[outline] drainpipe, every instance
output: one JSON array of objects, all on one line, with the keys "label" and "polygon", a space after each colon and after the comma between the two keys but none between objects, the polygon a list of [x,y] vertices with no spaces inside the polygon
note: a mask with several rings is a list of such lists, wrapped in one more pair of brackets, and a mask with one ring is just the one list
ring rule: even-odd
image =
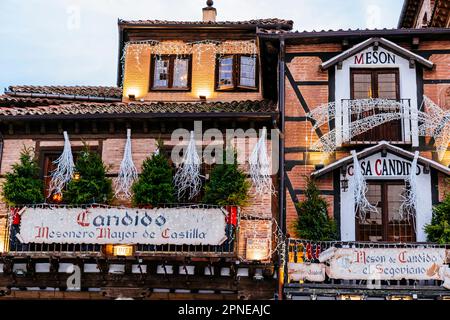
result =
[{"label": "drainpipe", "polygon": [[[286,229],[285,222],[286,218],[285,185],[285,160],[284,162],[285,154],[284,150],[285,142],[285,138],[284,134],[285,128],[285,59],[285,40],[282,38],[280,42],[279,63],[278,68],[279,73],[278,76],[278,100],[280,117],[279,152],[279,175],[280,179],[279,190],[279,226],[284,236],[286,233]],[[282,265],[281,257],[279,253],[278,258],[279,262],[278,279],[278,296],[281,301],[283,298],[283,289],[285,274],[284,264]]]}]

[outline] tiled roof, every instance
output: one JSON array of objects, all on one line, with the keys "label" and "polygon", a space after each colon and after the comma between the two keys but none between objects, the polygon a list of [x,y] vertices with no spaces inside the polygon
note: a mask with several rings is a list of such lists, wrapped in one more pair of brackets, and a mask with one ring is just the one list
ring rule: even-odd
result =
[{"label": "tiled roof", "polygon": [[63,95],[69,95],[90,96],[94,97],[117,98],[122,98],[122,89],[118,87],[100,86],[10,86],[8,91],[15,93],[40,94]]},{"label": "tiled roof", "polygon": [[26,107],[13,106],[11,107],[0,107],[0,117],[8,117],[35,116],[37,117],[47,115],[62,115],[67,116],[96,115],[100,116],[110,114],[146,114],[150,113],[157,114],[179,114],[192,113],[194,114],[211,113],[272,113],[277,111],[277,104],[267,100],[255,101],[245,101],[219,102],[176,103],[174,102],[137,102],[125,103],[121,102],[113,103],[101,103],[95,102],[62,104],[58,105],[45,105]]},{"label": "tiled roof", "polygon": [[119,25],[137,25],[141,26],[162,25],[220,25],[244,25],[267,26],[280,26],[287,27],[292,30],[293,25],[293,21],[289,20],[274,18],[269,18],[267,19],[258,19],[242,21],[179,21],[157,20],[125,20],[119,19]]}]

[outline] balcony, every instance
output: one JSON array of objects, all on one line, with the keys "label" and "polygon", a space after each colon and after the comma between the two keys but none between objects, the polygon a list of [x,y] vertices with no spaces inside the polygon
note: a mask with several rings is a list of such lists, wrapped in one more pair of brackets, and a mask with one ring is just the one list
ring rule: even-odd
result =
[{"label": "balcony", "polygon": [[[202,245],[172,244],[136,244],[130,243],[133,247],[133,252],[135,257],[156,257],[160,256],[173,257],[207,257],[230,258],[237,257],[237,244],[238,240],[237,233],[239,218],[239,208],[232,206],[225,206],[222,210],[227,213],[225,227],[225,239],[221,244],[215,245],[208,244]],[[105,244],[79,243],[22,243],[17,239],[16,235],[20,230],[18,225],[12,225],[8,228],[6,240],[4,239],[6,244],[5,248],[10,248],[4,255],[19,257],[24,257],[47,258],[51,256],[72,258],[81,257],[104,257],[110,255]],[[162,208],[179,208],[183,207],[205,209],[206,207],[200,204],[178,204],[174,205],[166,205]]]},{"label": "balcony", "polygon": [[381,99],[359,99],[355,100],[349,99],[342,99],[341,103],[342,119],[343,145],[351,146],[360,145],[375,144],[382,140],[386,140],[394,144],[406,144],[411,143],[412,122],[411,105],[411,99],[401,99],[397,100]]},{"label": "balcony", "polygon": [[[450,259],[450,244],[442,245],[427,243],[381,243],[359,242],[344,242],[340,241],[328,242],[318,242],[296,239],[289,239],[287,247],[288,263],[293,263],[317,266],[324,265],[324,279],[314,279],[324,281],[295,280],[288,272],[284,290],[287,295],[294,296],[298,299],[316,299],[318,295],[323,299],[335,298],[344,295],[358,295],[367,299],[381,298],[385,299],[394,296],[406,296],[410,297],[414,295],[420,299],[431,298],[439,298],[443,296],[450,296],[450,290],[442,286],[444,281],[436,275],[427,279],[407,279],[415,277],[403,274],[398,279],[390,280],[383,276],[377,277],[375,272],[370,272],[366,279],[350,279],[359,266],[355,267],[352,263],[359,259],[365,259],[369,260],[375,257],[379,260],[365,264],[366,270],[387,270],[393,266],[387,266],[392,261],[388,258],[383,261],[382,255],[388,255],[390,250],[397,252],[412,250],[421,255],[427,254],[426,250],[439,250],[444,253],[444,268],[448,266]],[[356,259],[348,265],[342,266],[343,270],[340,278],[338,272],[329,270],[337,266],[336,262],[332,263],[325,257],[329,248],[344,249],[350,249],[356,252],[350,256]],[[370,256],[369,250],[380,249],[380,257]],[[337,262],[342,251],[331,258]],[[410,262],[401,260],[402,267]],[[427,275],[430,275],[430,270],[427,270]],[[333,274],[332,279],[329,274]]]}]

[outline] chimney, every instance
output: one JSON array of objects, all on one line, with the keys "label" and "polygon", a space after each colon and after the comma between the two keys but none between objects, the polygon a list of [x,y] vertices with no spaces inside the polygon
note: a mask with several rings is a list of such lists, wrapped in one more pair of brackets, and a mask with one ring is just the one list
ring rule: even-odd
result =
[{"label": "chimney", "polygon": [[207,7],[205,7],[202,9],[203,13],[203,22],[215,22],[216,20],[217,11],[216,10],[213,6],[213,1],[211,0],[209,0],[205,3],[207,3]]}]

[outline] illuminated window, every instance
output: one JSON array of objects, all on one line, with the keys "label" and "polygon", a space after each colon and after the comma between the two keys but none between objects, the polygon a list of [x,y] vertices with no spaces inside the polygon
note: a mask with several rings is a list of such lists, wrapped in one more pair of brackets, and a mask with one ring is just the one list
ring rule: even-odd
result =
[{"label": "illuminated window", "polygon": [[216,90],[221,91],[233,90],[240,91],[254,91],[258,89],[258,77],[257,60],[256,56],[244,55],[226,55],[217,57],[216,76]]},{"label": "illuminated window", "polygon": [[151,90],[190,90],[191,68],[191,56],[165,55],[163,56],[153,56],[151,67],[151,81],[150,86]]}]

